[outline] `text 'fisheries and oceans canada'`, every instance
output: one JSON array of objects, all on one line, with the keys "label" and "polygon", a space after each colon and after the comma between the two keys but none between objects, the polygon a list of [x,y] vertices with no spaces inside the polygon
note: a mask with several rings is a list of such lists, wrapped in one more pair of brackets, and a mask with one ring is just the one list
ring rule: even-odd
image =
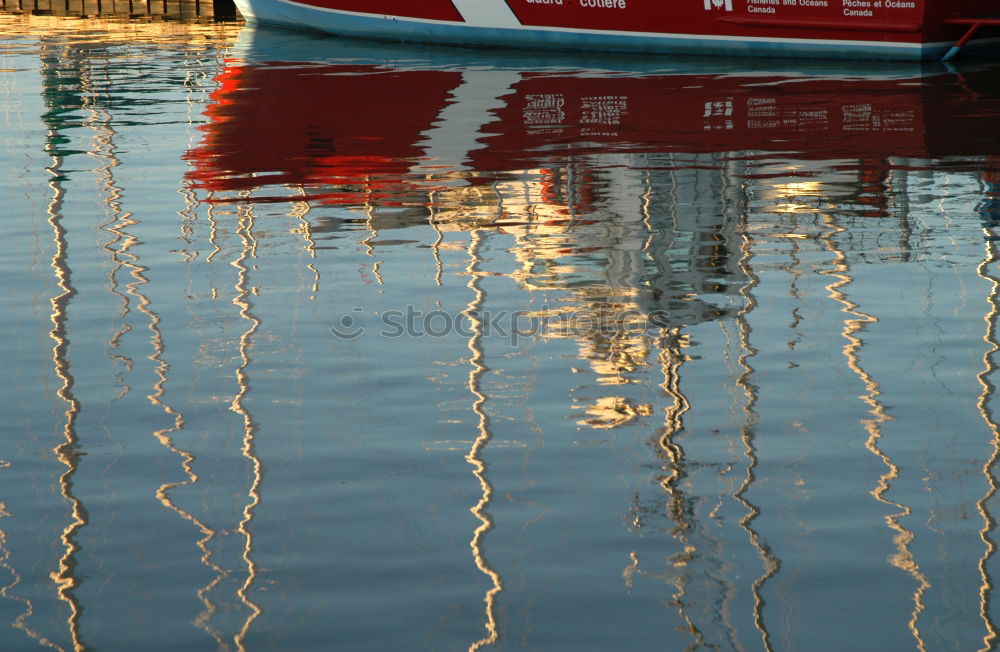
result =
[{"label": "text 'fisheries and oceans canada'", "polygon": [[[844,15],[862,17],[875,16],[875,10],[882,9],[917,9],[916,0],[840,0]],[[778,7],[829,7],[834,0],[747,0],[747,13],[756,14],[776,14]]]},{"label": "text 'fisheries and oceans canada'", "polygon": [[[914,9],[918,6],[916,0],[840,0],[843,15],[851,17],[873,17],[875,10],[886,9]],[[835,0],[747,0],[746,9],[748,13],[761,13],[776,14],[779,7],[797,7],[828,8]]]},{"label": "text 'fisheries and oceans canada'", "polygon": [[884,8],[915,8],[916,3],[911,1],[883,0],[842,0],[843,8],[843,15],[848,16],[869,17],[874,15],[873,10],[878,10]]},{"label": "text 'fisheries and oceans canada'", "polygon": [[817,7],[824,8],[829,6],[829,0],[748,0],[746,9],[748,13],[762,13],[773,14],[777,13],[777,7]]}]

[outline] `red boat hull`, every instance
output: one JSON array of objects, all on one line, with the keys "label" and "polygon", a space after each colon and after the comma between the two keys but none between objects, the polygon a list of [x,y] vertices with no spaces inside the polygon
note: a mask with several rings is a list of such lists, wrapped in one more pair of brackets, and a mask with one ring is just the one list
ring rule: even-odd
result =
[{"label": "red boat hull", "polygon": [[[519,46],[593,50],[647,51],[717,55],[728,54],[919,60],[942,57],[962,36],[968,26],[953,23],[955,17],[984,16],[997,9],[993,0],[954,0],[946,4],[940,0],[686,0],[668,3],[661,0],[423,0],[417,3],[400,0],[237,0],[237,5],[248,20],[324,31],[346,35],[471,45]],[[994,43],[997,33],[984,28],[969,44],[973,47]]]}]

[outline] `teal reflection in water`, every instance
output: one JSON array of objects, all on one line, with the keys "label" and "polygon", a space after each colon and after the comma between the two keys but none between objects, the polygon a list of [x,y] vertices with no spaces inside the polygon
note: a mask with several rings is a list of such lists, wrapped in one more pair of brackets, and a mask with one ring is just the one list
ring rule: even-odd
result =
[{"label": "teal reflection in water", "polygon": [[0,624],[4,649],[722,649],[727,650],[994,649],[998,428],[993,412],[997,350],[1000,75],[995,62],[939,67],[566,56],[394,46],[220,25],[137,24],[0,15],[6,256],[0,356],[10,377],[2,405],[6,446],[0,454]]}]

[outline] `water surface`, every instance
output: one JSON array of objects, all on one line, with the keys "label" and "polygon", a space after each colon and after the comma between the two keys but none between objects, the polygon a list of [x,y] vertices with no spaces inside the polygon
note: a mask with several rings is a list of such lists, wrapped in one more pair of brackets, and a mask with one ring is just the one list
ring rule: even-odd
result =
[{"label": "water surface", "polygon": [[992,409],[997,379],[1000,209],[1000,65],[966,62],[953,69],[882,64],[580,57],[371,44],[235,26],[147,25],[0,15],[3,283],[0,354],[6,376],[0,473],[0,646],[5,650],[388,650],[427,649],[652,650],[985,650],[997,647],[999,613],[995,603],[998,424]]}]

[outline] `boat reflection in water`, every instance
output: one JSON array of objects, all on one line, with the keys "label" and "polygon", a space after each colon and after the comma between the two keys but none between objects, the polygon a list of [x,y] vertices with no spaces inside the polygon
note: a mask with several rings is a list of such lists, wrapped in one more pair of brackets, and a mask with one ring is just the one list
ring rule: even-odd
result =
[{"label": "boat reflection in water", "polygon": [[[972,338],[984,364],[961,428],[977,429],[978,477],[970,480],[965,462],[923,459],[938,434],[953,442],[961,430],[906,436],[922,408],[905,379],[918,355],[897,345],[869,351],[894,336],[879,328],[886,297],[874,265],[929,269],[928,235],[976,207],[989,235],[995,228],[996,179],[1000,171],[1000,80],[991,68],[809,67],[756,73],[722,61],[538,58],[323,40],[302,34],[245,30],[210,100],[202,142],[188,153],[190,184],[212,204],[281,205],[301,221],[317,289],[325,256],[355,234],[379,294],[403,282],[382,264],[392,260],[390,230],[431,227],[434,281],[446,298],[449,275],[459,275],[471,293],[459,310],[470,319],[466,379],[437,377],[438,390],[455,402],[464,390],[474,426],[452,439],[431,437],[428,450],[462,450],[482,493],[473,503],[472,560],[485,577],[483,635],[470,649],[504,640],[530,642],[567,617],[542,606],[555,581],[568,581],[580,595],[559,594],[564,609],[623,621],[639,646],[683,633],[686,647],[835,649],[860,632],[880,631],[879,647],[931,649],[957,639],[993,646],[997,632],[991,602],[997,428],[992,413],[996,304],[993,238],[977,275],[986,304],[987,334]],[[573,581],[548,570],[535,547],[607,522],[601,509],[616,510],[634,537],[614,554],[632,602],[588,592],[587,552],[604,544],[576,541],[558,548],[561,564],[578,564]],[[635,454],[618,496],[595,495],[573,456],[610,447]],[[536,328],[513,348],[489,337],[479,316],[490,308],[517,311]],[[593,511],[556,518],[525,487],[578,491]],[[942,291],[911,287],[917,332]],[[554,443],[555,419],[569,411],[574,441]],[[645,597],[673,613],[663,627],[650,625]],[[582,642],[609,635],[576,618],[574,633]],[[979,302],[967,280],[956,284],[955,300],[966,306]],[[526,449],[517,473],[490,459],[514,460],[507,448]],[[956,188],[954,203],[941,198],[941,184]],[[552,359],[578,359],[578,365],[558,370]],[[928,347],[940,340],[906,331]],[[568,387],[562,394],[542,389],[549,382]],[[613,546],[623,539],[595,531]]]}]

